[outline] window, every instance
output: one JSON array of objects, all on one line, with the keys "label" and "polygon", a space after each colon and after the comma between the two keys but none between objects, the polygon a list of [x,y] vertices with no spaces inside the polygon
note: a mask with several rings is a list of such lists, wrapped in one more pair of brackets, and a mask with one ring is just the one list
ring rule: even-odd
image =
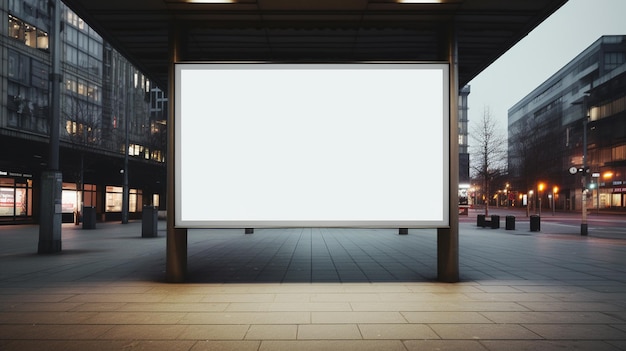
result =
[{"label": "window", "polygon": [[40,62],[36,60],[32,60],[31,81],[32,86],[48,91],[49,73],[49,69],[47,65]]},{"label": "window", "polygon": [[[123,188],[115,186],[106,186],[106,201],[105,205],[106,209],[106,212],[122,212],[123,196]],[[137,189],[129,189],[129,212],[140,212],[142,208],[142,191]]]},{"label": "window", "polygon": [[66,27],[64,31],[66,34],[66,39],[69,44],[76,46],[78,45],[78,33],[76,29],[72,27],[68,26],[69,27]]},{"label": "window", "polygon": [[623,145],[619,146],[613,147],[612,152],[612,159],[613,161],[626,160],[626,145]]},{"label": "window", "polygon": [[605,53],[604,58],[605,70],[610,71],[625,63],[626,59],[626,54],[623,52],[609,52]]},{"label": "window", "polygon": [[9,36],[21,42],[27,46],[34,48],[46,50],[48,49],[48,34],[25,22],[13,16],[9,15],[8,30]]},{"label": "window", "polygon": [[63,183],[62,198],[62,213],[71,213],[80,210],[81,205],[88,207],[92,207],[96,205],[96,185],[88,184],[84,184],[82,193],[75,183]]},{"label": "window", "polygon": [[27,180],[7,178],[0,178],[0,216],[32,216],[32,180],[28,179]]}]

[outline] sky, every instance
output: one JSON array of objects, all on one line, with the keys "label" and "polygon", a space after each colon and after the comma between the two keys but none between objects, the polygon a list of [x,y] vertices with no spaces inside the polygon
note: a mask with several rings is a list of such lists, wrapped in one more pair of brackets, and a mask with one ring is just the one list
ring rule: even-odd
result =
[{"label": "sky", "polygon": [[473,142],[471,135],[472,128],[481,119],[487,107],[501,132],[506,137],[508,109],[518,102],[569,62],[603,35],[620,34],[626,35],[626,0],[570,0],[544,21],[513,47],[470,82],[471,90],[468,100],[469,107],[470,153]]}]

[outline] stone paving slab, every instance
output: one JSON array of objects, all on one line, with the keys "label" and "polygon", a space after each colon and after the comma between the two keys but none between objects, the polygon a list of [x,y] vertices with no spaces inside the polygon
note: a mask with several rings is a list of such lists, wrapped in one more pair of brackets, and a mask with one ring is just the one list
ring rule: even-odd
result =
[{"label": "stone paving slab", "polygon": [[189,231],[189,283],[164,284],[165,244],[163,221],[157,238],[142,239],[138,221],[127,224],[99,223],[96,230],[82,230],[72,225],[63,225],[63,253],[51,255],[35,255],[38,231],[35,226],[0,226],[0,351],[56,350],[169,350],[178,351],[227,350],[377,350],[491,350],[626,350],[626,237],[580,239],[575,231],[568,235],[560,225],[557,233],[481,229],[467,221],[460,224],[461,282],[454,284],[436,282],[436,231],[411,229],[408,235],[399,236],[396,229],[329,229],[301,228],[256,230],[252,236],[237,230]]}]

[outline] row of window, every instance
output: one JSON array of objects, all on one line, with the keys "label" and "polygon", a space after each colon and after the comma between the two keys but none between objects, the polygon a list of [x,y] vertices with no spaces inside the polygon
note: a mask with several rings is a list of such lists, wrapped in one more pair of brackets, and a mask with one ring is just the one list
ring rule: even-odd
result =
[{"label": "row of window", "polygon": [[[0,217],[27,216],[32,216],[33,212],[32,208],[33,200],[32,180],[28,180],[27,183],[16,183],[12,178],[0,178]],[[83,191],[78,191],[75,183],[63,183],[61,206],[62,213],[73,213],[80,210],[81,206],[90,207],[96,206],[97,185],[85,184]],[[106,186],[105,201],[105,212],[121,212],[123,201],[123,188],[114,186]],[[143,192],[139,189],[129,189],[129,212],[141,212],[143,204]],[[156,193],[151,200],[156,207],[159,203],[159,197]]]},{"label": "row of window", "polygon": [[[48,117],[49,99],[49,65],[27,55],[9,49],[7,57],[8,94],[8,106],[7,125],[14,128],[47,134],[49,129]],[[102,108],[103,91],[101,85],[65,72],[64,77],[65,93],[62,100],[61,112],[67,139],[84,143],[98,144],[101,138]],[[64,7],[63,18],[66,24],[62,32],[65,40],[63,46],[64,63],[80,68],[80,71],[94,76],[96,81],[102,80],[103,56],[103,39],[72,11]],[[48,49],[48,33],[12,15],[8,15],[9,36],[22,42],[27,46],[40,49]],[[151,108],[147,106],[133,105],[130,114],[134,117],[130,125],[132,130],[138,129],[136,134],[143,136],[147,128],[151,134],[163,132],[162,128],[146,121]],[[125,86],[129,83],[137,89],[142,91],[142,99],[147,101],[151,87],[150,81],[142,74],[126,63],[115,67],[127,67],[133,71],[122,70],[119,77],[130,75],[130,81],[125,79],[118,86]],[[161,151],[138,146],[130,155],[163,162],[164,158]],[[124,89],[125,93],[120,95],[118,103],[132,103],[140,101],[128,94],[128,90]],[[165,100],[160,98],[152,107],[162,108]],[[18,6],[17,2],[11,1],[12,6]],[[33,17],[33,21],[40,22],[37,17]],[[114,118],[114,129],[118,119]]]},{"label": "row of window", "polygon": [[612,161],[626,160],[626,145],[620,145],[622,146],[617,146],[612,148]]},{"label": "row of window", "polygon": [[622,52],[609,52],[604,54],[604,60],[605,70],[609,71],[614,69],[620,66],[626,62],[626,53]]},{"label": "row of window", "polygon": [[593,121],[606,117],[615,115],[626,110],[626,96],[617,99],[612,101],[606,104],[599,106],[595,106],[590,109],[590,119]]},{"label": "row of window", "polygon": [[85,98],[86,100],[97,103],[102,100],[102,93],[100,87],[96,84],[78,78],[74,76],[69,74],[65,74],[65,87],[66,91],[76,94]]},{"label": "row of window", "polygon": [[37,28],[9,14],[8,36],[13,38],[21,42],[27,46],[38,49],[47,50],[49,47],[49,42],[48,33]]},{"label": "row of window", "polygon": [[[85,70],[89,73],[94,75],[101,76],[102,70],[103,45],[101,37],[87,29],[81,29],[80,24],[85,28],[82,19],[78,27],[68,26],[64,29],[63,34],[65,41],[63,48],[64,59],[67,63]],[[72,11],[66,10],[66,22],[72,22],[76,16]]]},{"label": "row of window", "polygon": [[159,162],[163,162],[165,161],[163,153],[161,150],[151,149],[147,147],[141,145],[135,144],[130,144],[128,150],[128,156],[142,157],[147,160],[151,160]]},{"label": "row of window", "polygon": [[48,133],[49,127],[47,118],[49,102],[48,83],[49,67],[40,61],[12,50],[8,50],[7,61],[7,74],[8,78],[7,93],[7,125],[10,127],[31,131],[44,134]]}]

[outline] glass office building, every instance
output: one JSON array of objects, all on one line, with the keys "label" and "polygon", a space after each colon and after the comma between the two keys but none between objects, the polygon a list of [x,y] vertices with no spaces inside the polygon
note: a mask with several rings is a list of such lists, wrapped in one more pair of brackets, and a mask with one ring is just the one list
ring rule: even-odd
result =
[{"label": "glass office building", "polygon": [[586,189],[586,207],[601,210],[626,210],[626,35],[611,35],[601,37],[509,110],[508,117],[509,142],[508,146],[510,175],[514,178],[516,187],[526,193],[532,190],[536,197],[541,196],[543,205],[566,210],[581,210],[583,190]]},{"label": "glass office building", "polygon": [[[95,207],[102,221],[117,219],[121,217],[124,171],[129,175],[129,211],[131,215],[140,213],[143,205],[161,205],[165,187],[166,118],[167,100],[162,91],[73,12],[62,5],[61,55],[60,148],[60,169],[63,174],[62,208],[64,221],[72,221],[83,206]],[[51,19],[48,1],[24,0],[9,0],[0,3],[0,13],[3,20],[0,30],[0,155],[0,223],[36,222],[38,215],[38,196],[40,175],[47,165],[50,124],[50,86],[51,60],[49,46]]]}]

